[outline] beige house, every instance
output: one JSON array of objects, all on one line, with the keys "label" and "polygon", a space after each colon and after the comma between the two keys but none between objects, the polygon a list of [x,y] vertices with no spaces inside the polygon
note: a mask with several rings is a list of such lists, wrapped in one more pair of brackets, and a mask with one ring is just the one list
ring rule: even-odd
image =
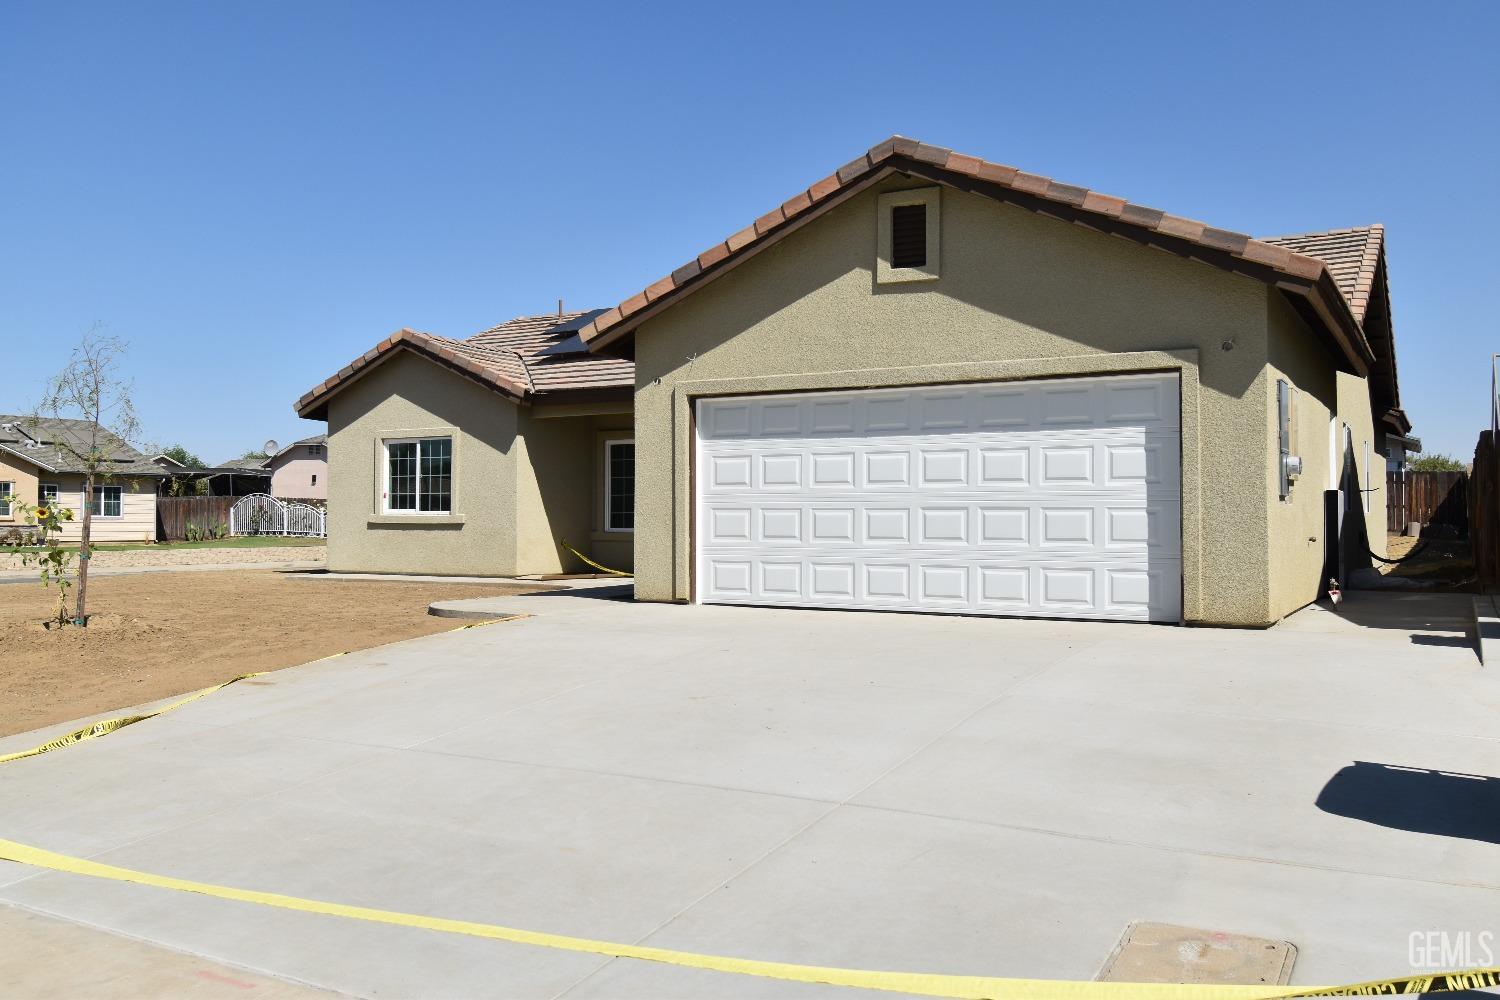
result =
[{"label": "beige house", "polygon": [[516,319],[462,341],[402,329],[297,401],[300,416],[328,420],[328,567],[336,571],[500,575],[552,574],[588,568],[562,542],[605,565],[627,571],[633,566],[633,455],[631,409],[633,367],[628,360],[590,355],[576,333],[591,313]]},{"label": "beige house", "polygon": [[[74,520],[62,523],[62,540],[77,542],[81,536],[85,477],[78,462],[57,444],[70,440],[77,449],[89,438],[89,426],[85,421],[42,419],[34,424],[26,417],[0,414],[0,532],[27,524],[18,504],[3,501],[9,496],[32,507],[44,502],[74,511]],[[157,536],[157,497],[159,484],[168,472],[106,431],[100,443],[108,458],[109,475],[95,482],[92,499],[91,540],[98,542],[125,541],[154,541]]]},{"label": "beige house", "polygon": [[[330,462],[340,467],[330,499],[330,563],[334,568],[457,573],[541,572],[573,567],[555,545],[562,534],[601,561],[634,565],[637,599],[1264,626],[1315,599],[1324,583],[1384,552],[1384,450],[1410,431],[1398,394],[1381,227],[1259,240],[899,137],[870,150],[612,310],[554,321],[527,318],[460,342],[403,331],[303,398],[298,412],[329,419]],[[598,374],[598,388],[547,388],[536,367]],[[634,514],[612,549],[611,497]]]},{"label": "beige house", "polygon": [[327,496],[328,472],[327,435],[316,435],[282,447],[264,461],[263,467],[271,473],[271,495],[280,498],[303,500],[310,499],[324,500]]}]

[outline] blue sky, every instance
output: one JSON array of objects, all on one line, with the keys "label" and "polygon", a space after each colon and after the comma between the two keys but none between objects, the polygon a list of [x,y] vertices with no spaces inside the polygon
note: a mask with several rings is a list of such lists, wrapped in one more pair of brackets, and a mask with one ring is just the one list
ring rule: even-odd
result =
[{"label": "blue sky", "polygon": [[1468,456],[1488,419],[1489,353],[1500,349],[1491,290],[1500,271],[1500,200],[1496,196],[1499,4],[898,4],[554,4],[317,2],[70,4],[10,2],[0,9],[0,362],[7,374],[0,411],[23,409],[93,322],[129,342],[139,412],[151,441],[184,444],[211,462],[323,429],[292,415],[293,399],[401,325],[461,337],[516,315],[616,303],[891,133],[908,135],[1244,232],[1275,234],[1378,222],[1387,224],[1403,402],[1428,448]]}]

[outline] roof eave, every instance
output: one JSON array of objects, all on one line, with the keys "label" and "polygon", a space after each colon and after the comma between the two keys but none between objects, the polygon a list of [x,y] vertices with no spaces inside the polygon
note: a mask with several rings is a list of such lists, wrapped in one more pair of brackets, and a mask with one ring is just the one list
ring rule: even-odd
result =
[{"label": "roof eave", "polygon": [[898,172],[980,194],[1033,211],[1259,279],[1307,297],[1333,343],[1353,370],[1365,375],[1374,358],[1350,307],[1321,260],[1237,234],[1116,198],[901,137],[892,137],[735,234],[581,328],[579,333],[590,352],[602,352],[685,296],[888,175]]},{"label": "roof eave", "polygon": [[425,335],[404,327],[308,392],[294,404],[294,412],[305,419],[327,420],[327,404],[332,398],[402,350],[408,350],[453,372],[518,403],[524,402],[528,392],[526,388],[496,373],[484,369],[458,354],[435,344]]}]

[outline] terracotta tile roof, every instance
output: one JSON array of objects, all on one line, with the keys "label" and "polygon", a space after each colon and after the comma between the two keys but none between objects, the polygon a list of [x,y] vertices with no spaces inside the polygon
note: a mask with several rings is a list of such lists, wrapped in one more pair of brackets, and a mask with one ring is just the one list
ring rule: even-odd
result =
[{"label": "terracotta tile roof", "polygon": [[596,313],[575,312],[558,315],[519,317],[462,341],[403,328],[302,396],[294,406],[299,415],[316,417],[334,392],[398,350],[411,350],[518,401],[555,394],[586,390],[634,389],[634,363],[626,359],[590,354],[577,336],[578,323]]},{"label": "terracotta tile roof", "polygon": [[1383,225],[1376,225],[1273,237],[1261,237],[1260,241],[1287,248],[1292,251],[1322,261],[1347,301],[1356,319],[1362,323],[1368,310],[1384,238]]},{"label": "terracotta tile roof", "polygon": [[591,354],[578,337],[578,328],[601,311],[595,310],[557,315],[520,317],[470,337],[465,343],[491,350],[508,352],[519,359],[524,366],[533,391],[538,394],[590,389],[634,388],[634,364],[627,359]]},{"label": "terracotta tile roof", "polygon": [[[967,189],[1005,198],[1057,217],[1270,280],[1315,301],[1310,307],[1330,326],[1329,334],[1357,367],[1366,366],[1374,357],[1322,259],[1284,246],[1131,203],[1126,200],[897,135],[877,145],[672,272],[584,325],[579,334],[594,351],[623,336],[680,294],[719,274],[738,259],[774,240],[889,173],[901,172],[969,185]],[[1335,302],[1324,302],[1318,286],[1325,284]]]}]

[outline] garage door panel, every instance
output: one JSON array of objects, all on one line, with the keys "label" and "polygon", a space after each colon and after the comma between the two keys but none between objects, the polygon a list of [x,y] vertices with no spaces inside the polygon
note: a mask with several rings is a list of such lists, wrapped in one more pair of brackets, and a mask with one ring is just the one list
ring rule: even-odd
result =
[{"label": "garage door panel", "polygon": [[1164,620],[1180,618],[1180,458],[1176,377],[1155,375],[708,400],[700,401],[698,425],[698,597],[706,601]]},{"label": "garage door panel", "polygon": [[745,545],[805,547],[858,545],[871,551],[893,545],[918,551],[926,547],[1045,552],[1050,557],[1075,552],[1083,555],[1143,551],[1175,558],[1181,549],[1175,501],[1097,500],[1081,503],[1079,498],[1032,500],[1017,498],[1008,502],[925,503],[909,498],[862,500],[852,496],[841,502],[793,503],[756,503],[748,499],[705,502],[700,528],[704,541],[719,551]]}]

